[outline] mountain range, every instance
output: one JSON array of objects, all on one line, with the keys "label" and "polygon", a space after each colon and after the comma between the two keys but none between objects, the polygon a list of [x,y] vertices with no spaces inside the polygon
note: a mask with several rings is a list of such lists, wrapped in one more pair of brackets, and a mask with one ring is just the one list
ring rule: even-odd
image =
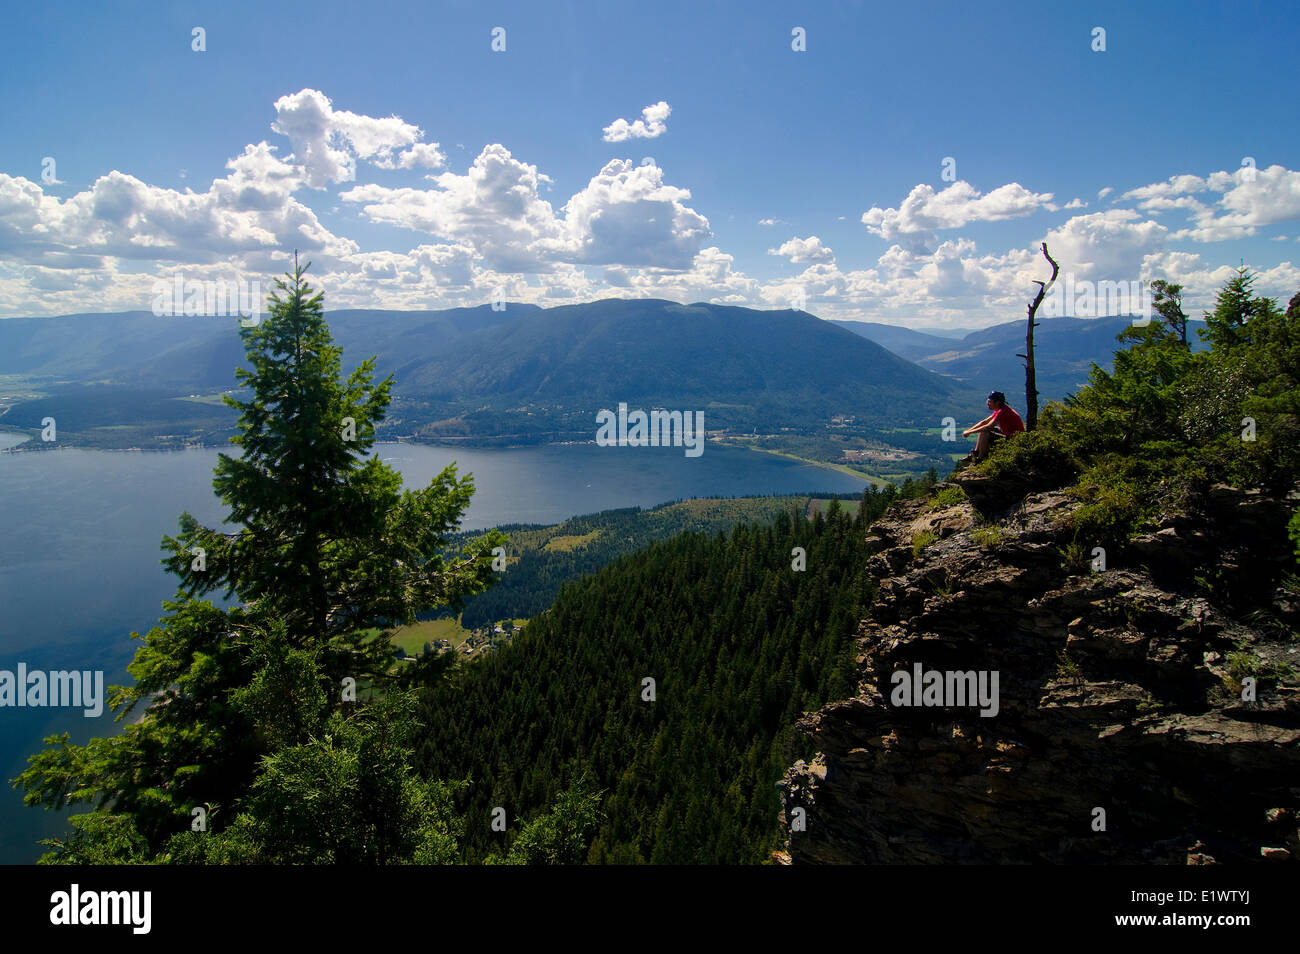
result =
[{"label": "mountain range", "polygon": [[[546,309],[510,303],[502,312],[488,306],[424,313],[342,310],[325,315],[348,369],[370,355],[378,355],[377,374],[394,376],[393,433],[431,437],[591,438],[595,411],[625,402],[632,406],[707,410],[706,427],[751,429],[824,427],[834,415],[848,415],[863,423],[931,426],[975,400],[963,383],[921,368],[871,341],[801,311],[757,311],[733,306],[619,299]],[[0,322],[0,374],[17,377],[41,398],[13,403],[0,422],[30,429],[61,400],[74,400],[83,411],[110,407],[114,392],[182,397],[210,395],[234,387],[233,369],[245,360],[235,318],[177,318],[131,314],[10,319]],[[94,402],[83,399],[86,385],[99,385]]]},{"label": "mountain range", "polygon": [[[1010,322],[952,338],[869,322],[825,321],[805,312],[645,299],[613,299],[546,309],[523,304],[418,312],[347,309],[325,313],[346,369],[376,354],[378,376],[394,375],[394,399],[385,436],[525,442],[591,438],[595,411],[625,402],[631,407],[705,410],[708,430],[823,433],[833,420],[866,436],[883,429],[919,430],[937,427],[944,416],[974,420],[983,413],[983,394],[994,388],[1007,392],[1014,407],[1023,381],[1023,322]],[[160,436],[205,439],[233,425],[233,415],[213,397],[236,386],[232,371],[245,360],[235,318],[155,316],[148,312],[0,320],[0,424],[32,430],[49,414],[61,420],[65,435],[106,446]],[[1108,368],[1124,318],[1042,320],[1035,339],[1041,400],[1059,399],[1085,382],[1093,361]]]},{"label": "mountain range", "polygon": [[[1016,356],[1025,352],[1025,320],[1016,320],[968,332],[957,341],[945,336],[871,322],[832,321],[837,325],[858,334],[931,371],[1006,392],[1013,405],[1017,405],[1014,395],[1023,394],[1024,360]],[[1128,316],[1093,318],[1062,317],[1040,319],[1035,332],[1035,363],[1040,402],[1059,400],[1087,384],[1092,363],[1110,371],[1113,352],[1120,346],[1115,337],[1133,321]],[[1188,321],[1188,342],[1198,352],[1206,347],[1194,330],[1205,326],[1203,320]]]}]

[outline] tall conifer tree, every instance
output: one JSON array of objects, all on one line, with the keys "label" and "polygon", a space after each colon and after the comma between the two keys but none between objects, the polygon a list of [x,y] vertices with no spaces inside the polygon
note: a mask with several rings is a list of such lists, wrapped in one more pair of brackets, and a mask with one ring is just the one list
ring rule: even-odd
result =
[{"label": "tall conifer tree", "polygon": [[[73,817],[74,838],[56,844],[55,860],[131,860],[157,853],[179,832],[190,833],[193,810],[203,805],[217,826],[251,804],[262,804],[278,775],[264,775],[257,789],[263,802],[250,801],[260,764],[269,772],[301,752],[316,753],[321,726],[351,717],[343,680],[385,686],[392,661],[385,630],[437,605],[453,604],[492,582],[492,549],[506,540],[494,530],[452,556],[444,555],[444,534],[457,527],[474,489],[471,477],[458,478],[453,463],[422,490],[403,491],[401,477],[369,453],[390,399],[391,380],[372,384],[373,357],[340,383],[340,349],[332,345],[319,294],[313,294],[296,259],[290,282],[278,281],[267,321],[241,330],[251,371],[236,370],[250,396],[226,401],[240,410],[237,457],[220,454],[213,486],[229,510],[228,531],[207,528],[185,512],[178,538],[164,537],[165,565],[181,580],[176,598],[163,604],[168,614],[148,633],[129,668],[136,685],[111,689],[109,702],[123,720],[139,702],[147,703],[146,715],[119,735],[70,746],[67,734],[50,738],[18,779],[27,804],[55,808],[90,802],[92,814]],[[239,602],[225,610],[200,597],[222,589]],[[389,782],[403,787],[400,757]],[[263,850],[243,840],[240,858]],[[351,857],[332,847],[315,857]],[[424,804],[425,794],[415,792],[410,804]]]}]

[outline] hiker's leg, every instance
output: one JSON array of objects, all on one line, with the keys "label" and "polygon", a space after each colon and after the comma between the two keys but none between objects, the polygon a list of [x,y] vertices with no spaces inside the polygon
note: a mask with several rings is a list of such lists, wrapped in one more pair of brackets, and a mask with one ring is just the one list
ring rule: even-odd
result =
[{"label": "hiker's leg", "polygon": [[980,462],[986,455],[988,450],[990,439],[988,431],[981,431],[978,435],[975,453],[975,460]]}]

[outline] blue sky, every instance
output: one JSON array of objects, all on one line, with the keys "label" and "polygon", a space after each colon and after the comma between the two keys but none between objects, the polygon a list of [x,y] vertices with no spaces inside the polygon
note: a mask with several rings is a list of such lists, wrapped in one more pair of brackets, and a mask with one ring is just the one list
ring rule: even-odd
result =
[{"label": "blue sky", "polygon": [[[329,307],[441,308],[505,298],[551,305],[622,295],[725,302],[908,325],[977,327],[1022,317],[1032,278],[1045,276],[1042,241],[1077,282],[1180,280],[1189,312],[1204,307],[1240,260],[1259,272],[1258,291],[1287,300],[1300,286],[1300,129],[1296,128],[1298,9],[1290,4],[1127,3],[992,4],[548,3],[315,3],[291,13],[276,4],[51,3],[10,8],[0,43],[5,136],[0,141],[0,316],[149,309],[156,279],[259,280],[265,285],[302,248]],[[504,27],[504,51],[493,51],[493,28]],[[794,28],[803,27],[806,49],[792,50]]]}]

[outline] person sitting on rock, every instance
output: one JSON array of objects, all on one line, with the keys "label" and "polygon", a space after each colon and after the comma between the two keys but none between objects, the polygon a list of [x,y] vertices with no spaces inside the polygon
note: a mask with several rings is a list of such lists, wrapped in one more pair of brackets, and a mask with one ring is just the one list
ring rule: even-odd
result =
[{"label": "person sitting on rock", "polygon": [[978,434],[976,449],[968,458],[977,463],[983,460],[988,454],[993,444],[1000,440],[1011,437],[1015,434],[1025,431],[1024,423],[1018,413],[1007,404],[1003,392],[993,390],[987,398],[987,407],[994,413],[962,432],[964,437],[973,434]]}]

